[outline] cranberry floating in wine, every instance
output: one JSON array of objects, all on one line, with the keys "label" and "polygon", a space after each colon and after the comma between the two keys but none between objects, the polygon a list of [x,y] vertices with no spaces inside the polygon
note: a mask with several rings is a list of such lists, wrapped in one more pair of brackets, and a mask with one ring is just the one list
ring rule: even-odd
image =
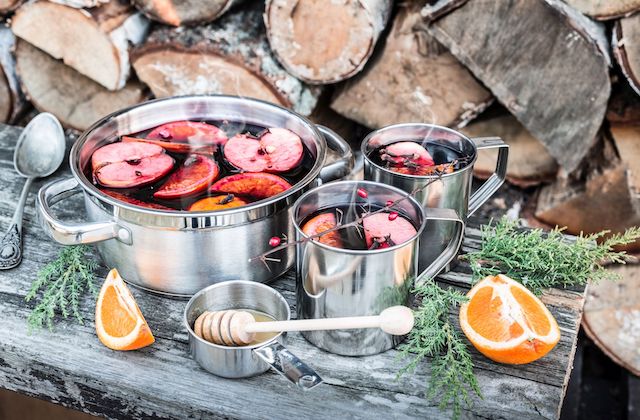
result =
[{"label": "cranberry floating in wine", "polygon": [[189,207],[189,211],[209,211],[220,210],[238,207],[248,204],[248,202],[241,198],[237,197],[232,194],[228,194],[224,195],[220,195],[211,197],[207,197],[199,200],[194,203]]},{"label": "cranberry floating in wine", "polygon": [[[335,228],[337,224],[336,216],[334,212],[325,212],[317,215],[306,221],[302,227],[302,231],[309,236],[313,236],[331,229]],[[343,242],[338,231],[333,231],[313,239],[333,247],[342,248],[343,246]]]},{"label": "cranberry floating in wine", "polygon": [[258,139],[245,134],[236,135],[227,142],[224,148],[224,155],[228,162],[239,169],[250,172],[273,172],[277,173],[289,171],[297,167],[302,162],[304,151],[302,142],[299,136],[289,130],[282,128],[269,128]]},{"label": "cranberry floating in wine", "polygon": [[210,189],[211,192],[219,192],[235,194],[245,196],[249,196],[255,199],[264,199],[281,193],[292,187],[285,179],[273,174],[246,172],[225,177],[216,182]]},{"label": "cranberry floating in wine", "polygon": [[366,244],[369,249],[380,248],[386,248],[395,245],[401,244],[409,240],[415,236],[417,232],[413,224],[408,220],[402,217],[389,217],[391,213],[384,212],[372,214],[364,218],[362,222],[365,233]]},{"label": "cranberry floating in wine", "polygon": [[174,163],[174,159],[165,153],[164,149],[156,145],[141,143],[125,143],[119,142],[106,145],[95,151],[92,157],[92,165],[93,177],[97,183],[105,187],[116,188],[130,188],[144,186],[158,181],[172,170]]},{"label": "cranberry floating in wine", "polygon": [[166,182],[152,195],[159,199],[175,199],[196,194],[206,190],[213,182],[217,177],[219,173],[219,168],[214,160],[203,155],[194,154],[188,156],[177,171],[170,175]]}]

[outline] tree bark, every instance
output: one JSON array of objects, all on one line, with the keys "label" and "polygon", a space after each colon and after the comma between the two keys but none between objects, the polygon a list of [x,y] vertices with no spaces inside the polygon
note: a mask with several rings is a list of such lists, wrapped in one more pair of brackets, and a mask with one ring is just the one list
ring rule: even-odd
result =
[{"label": "tree bark", "polygon": [[129,55],[128,51],[130,43],[135,44],[139,43],[145,38],[149,22],[142,14],[136,12],[128,3],[113,0],[102,6],[89,9],[79,9],[45,1],[27,3],[18,9],[12,20],[12,29],[14,34],[58,59],[62,59],[64,63],[110,90],[121,89],[125,84],[130,72]]},{"label": "tree bark", "polygon": [[494,98],[473,76],[467,69],[427,32],[416,25],[422,20],[419,7],[410,6],[400,9],[380,55],[374,58],[362,73],[348,82],[339,90],[332,103],[332,108],[339,113],[364,125],[373,128],[404,122],[427,122],[450,126],[463,126],[488,106]]},{"label": "tree bark", "polygon": [[0,0],[0,15],[6,15],[13,11],[25,1],[26,0]]},{"label": "tree bark", "polygon": [[613,19],[629,15],[639,10],[640,10],[640,0],[568,0],[563,0],[568,4],[582,13],[599,20],[604,20]]},{"label": "tree bark", "polygon": [[169,25],[176,26],[187,25],[212,21],[224,14],[231,6],[240,2],[242,0],[209,0],[205,1],[201,0],[132,0],[133,4],[143,13],[149,18]]},{"label": "tree bark", "polygon": [[425,24],[426,28],[481,80],[536,138],[543,142],[551,154],[568,173],[575,170],[595,143],[605,113],[610,91],[608,46],[603,26],[594,22],[557,0],[533,0],[529,1],[470,1],[440,18]]},{"label": "tree bark", "polygon": [[65,126],[83,131],[96,121],[114,111],[142,102],[145,98],[143,86],[137,83],[129,83],[122,89],[118,91],[110,91],[23,40],[18,40],[15,51],[17,72],[23,89],[35,107],[40,111],[53,113]]},{"label": "tree bark", "polygon": [[257,2],[252,7],[248,7],[226,15],[211,24],[177,29],[159,26],[152,31],[146,43],[132,51],[132,62],[139,79],[147,84],[156,97],[193,94],[227,94],[257,98],[292,108],[301,114],[308,115],[314,110],[321,88],[310,87],[284,70],[275,59],[268,45],[261,18],[262,8]]},{"label": "tree bark", "polygon": [[314,84],[326,84],[342,81],[360,72],[372,54],[377,41],[385,27],[393,5],[391,0],[347,0],[337,1],[315,0],[267,0],[264,18],[271,47],[282,65],[291,73],[302,80]]},{"label": "tree bark", "polygon": [[614,55],[621,68],[623,73],[629,84],[639,96],[640,94],[640,15],[637,14],[617,21],[614,27],[612,37],[612,44]]},{"label": "tree bark", "polygon": [[15,70],[15,60],[12,53],[16,40],[13,34],[9,28],[2,26],[0,29],[0,121],[14,123],[29,109],[29,105],[21,89]]}]

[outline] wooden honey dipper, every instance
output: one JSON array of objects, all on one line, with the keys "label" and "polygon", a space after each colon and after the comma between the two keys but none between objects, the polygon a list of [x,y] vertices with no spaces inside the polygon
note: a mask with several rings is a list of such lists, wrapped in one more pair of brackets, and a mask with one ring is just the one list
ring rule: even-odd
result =
[{"label": "wooden honey dipper", "polygon": [[414,324],[413,312],[406,306],[394,306],[386,309],[376,316],[347,317],[263,322],[257,322],[251,313],[239,310],[205,311],[196,319],[194,326],[194,332],[200,337],[215,344],[227,346],[242,346],[250,344],[255,338],[255,333],[266,332],[333,330],[370,328],[379,328],[387,333],[395,335],[404,335],[410,332]]}]

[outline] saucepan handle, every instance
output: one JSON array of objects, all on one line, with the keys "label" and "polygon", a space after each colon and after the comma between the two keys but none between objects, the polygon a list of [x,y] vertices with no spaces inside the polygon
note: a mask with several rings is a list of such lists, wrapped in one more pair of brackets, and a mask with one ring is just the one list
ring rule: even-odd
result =
[{"label": "saucepan handle", "polygon": [[309,390],[323,382],[322,378],[311,368],[303,362],[278,341],[274,341],[252,351],[278,373],[303,390]]},{"label": "saucepan handle", "polygon": [[322,183],[324,183],[342,178],[350,174],[354,166],[354,157],[350,146],[342,137],[332,130],[322,125],[316,125],[318,129],[324,137],[329,148],[337,152],[341,156],[338,160],[327,165],[321,169],[319,177]]},{"label": "saucepan handle", "polygon": [[472,194],[469,200],[468,216],[472,215],[475,211],[491,197],[505,181],[507,169],[509,146],[500,137],[480,137],[471,139],[475,144],[478,150],[487,149],[498,149],[498,155],[495,172],[483,183],[479,189]]},{"label": "saucepan handle", "polygon": [[114,221],[83,223],[69,223],[61,221],[54,216],[51,208],[54,204],[80,192],[79,183],[73,178],[65,178],[49,183],[41,188],[36,198],[36,207],[42,227],[48,235],[61,244],[68,245],[86,244],[104,241],[110,239],[116,239],[127,244],[131,244],[131,235],[129,231]]},{"label": "saucepan handle", "polygon": [[457,254],[463,239],[465,224],[455,210],[442,208],[426,208],[427,224],[431,220],[447,221],[455,224],[455,231],[445,249],[417,278],[416,284],[420,285],[429,279],[433,278],[449,264]]}]

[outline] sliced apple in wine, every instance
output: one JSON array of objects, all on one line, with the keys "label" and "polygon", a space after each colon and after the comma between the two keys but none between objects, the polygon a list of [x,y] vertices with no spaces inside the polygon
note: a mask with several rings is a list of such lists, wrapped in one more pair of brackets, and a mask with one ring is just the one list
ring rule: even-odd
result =
[{"label": "sliced apple in wine", "polygon": [[395,245],[401,244],[409,240],[415,236],[417,232],[415,227],[406,219],[402,217],[390,218],[390,213],[384,212],[380,212],[364,217],[362,221],[365,234],[366,245],[369,249],[382,248],[386,248]]},{"label": "sliced apple in wine", "polygon": [[257,199],[264,199],[281,193],[291,188],[291,185],[284,179],[276,175],[267,173],[260,173],[246,172],[225,177],[217,181],[210,189],[211,192],[226,193],[243,196],[248,196]]},{"label": "sliced apple in wine", "polygon": [[280,128],[269,128],[258,139],[245,134],[236,135],[227,142],[224,148],[224,156],[229,163],[242,170],[250,172],[270,172],[277,173],[290,171],[299,165],[302,161],[304,150],[300,137],[288,129]]}]

